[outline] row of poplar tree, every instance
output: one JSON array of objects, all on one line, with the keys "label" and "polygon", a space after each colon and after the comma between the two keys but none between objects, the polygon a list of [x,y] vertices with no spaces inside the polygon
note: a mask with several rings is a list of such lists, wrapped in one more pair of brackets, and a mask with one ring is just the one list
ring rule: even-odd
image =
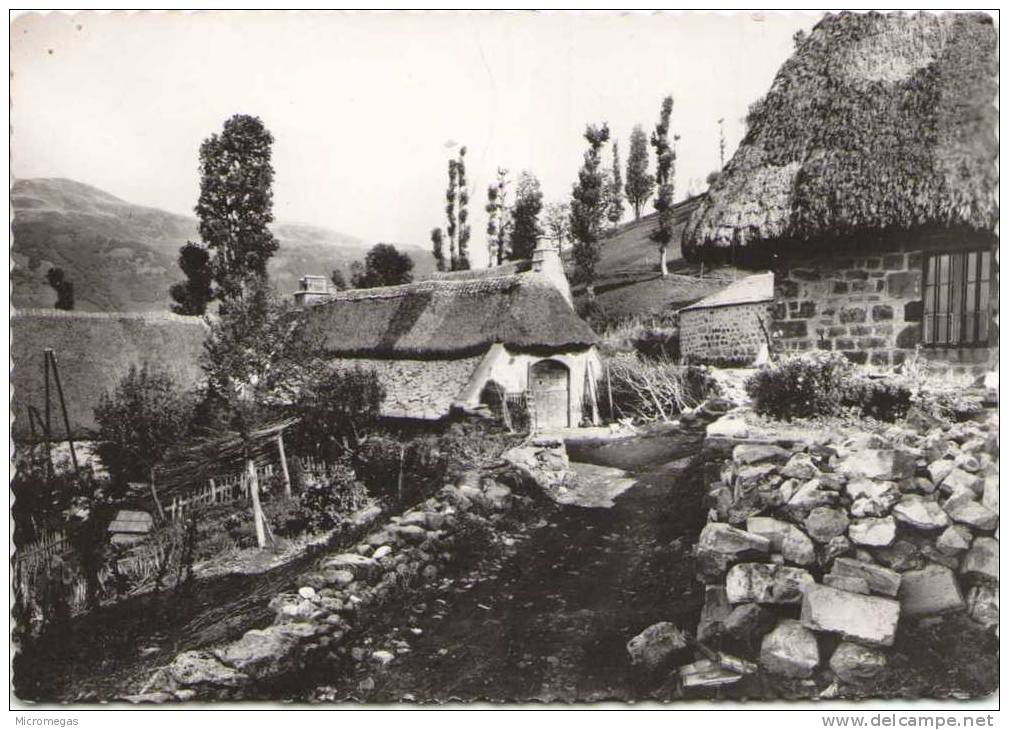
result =
[{"label": "row of poplar tree", "polygon": [[[672,238],[677,134],[669,139],[673,97],[667,96],[662,100],[658,121],[649,137],[639,124],[632,131],[626,168],[622,169],[617,139],[612,141],[612,163],[609,169],[603,167],[603,148],[611,139],[607,123],[587,126],[584,137],[588,145],[569,203],[554,203],[544,208],[540,183],[527,169],[518,175],[513,205],[507,203],[508,171],[499,167],[496,179],[486,190],[488,266],[530,258],[538,237],[545,235],[560,243],[571,239],[576,279],[584,284],[591,300],[607,224],[614,228],[624,216],[626,199],[638,221],[646,204],[654,195],[653,205],[657,213],[656,225],[650,235],[659,250],[659,267],[663,277],[668,275],[666,250]],[[466,147],[461,147],[457,156],[449,160],[445,210],[447,222],[444,228],[436,227],[431,231],[432,251],[441,272],[470,269],[469,194],[466,173]],[[656,173],[649,172],[649,145],[656,157]]]}]

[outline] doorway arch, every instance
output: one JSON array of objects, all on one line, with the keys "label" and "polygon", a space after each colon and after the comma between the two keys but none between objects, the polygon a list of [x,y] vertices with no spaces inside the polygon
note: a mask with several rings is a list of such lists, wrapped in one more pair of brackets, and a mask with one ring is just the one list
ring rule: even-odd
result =
[{"label": "doorway arch", "polygon": [[529,387],[533,400],[533,412],[536,429],[565,428],[570,427],[570,369],[564,364],[555,360],[546,359],[536,362],[530,367],[529,380]]}]

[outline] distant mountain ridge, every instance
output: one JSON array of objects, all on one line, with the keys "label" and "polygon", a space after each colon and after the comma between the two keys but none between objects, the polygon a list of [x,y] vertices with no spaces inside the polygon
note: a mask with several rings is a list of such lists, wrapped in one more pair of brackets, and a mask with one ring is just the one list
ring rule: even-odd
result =
[{"label": "distant mountain ridge", "polygon": [[[170,307],[169,287],[184,278],[177,264],[178,249],[188,240],[199,241],[196,218],[130,203],[93,186],[64,178],[35,178],[15,181],[11,193],[14,212],[13,239],[12,303],[16,307],[51,307],[56,297],[44,278],[49,267],[60,266],[74,283],[76,308],[85,311],[168,311]],[[373,243],[322,227],[296,223],[277,222],[271,227],[281,246],[267,268],[274,286],[282,295],[296,290],[299,277],[305,274],[329,275],[334,268],[348,269],[350,262],[362,259]],[[394,244],[412,257],[418,277],[434,270],[434,259],[427,250],[415,245]]]}]

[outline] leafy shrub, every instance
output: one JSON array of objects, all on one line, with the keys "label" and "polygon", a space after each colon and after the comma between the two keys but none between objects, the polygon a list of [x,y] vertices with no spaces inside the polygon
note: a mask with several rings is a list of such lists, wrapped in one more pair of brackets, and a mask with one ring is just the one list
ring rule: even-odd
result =
[{"label": "leafy shrub", "polygon": [[912,396],[912,403],[926,412],[945,421],[960,422],[971,420],[983,411],[982,399],[977,396],[966,394],[959,390],[931,388],[926,387],[920,390]]},{"label": "leafy shrub", "polygon": [[369,369],[356,367],[344,370],[327,368],[303,386],[295,406],[299,421],[290,431],[290,438],[295,452],[313,454],[325,460],[336,460],[349,449],[354,448],[360,439],[377,421],[384,392],[375,372]]},{"label": "leafy shrub", "polygon": [[394,505],[404,506],[416,503],[434,494],[446,483],[454,480],[464,471],[486,465],[497,460],[503,451],[520,441],[521,437],[509,433],[496,421],[468,420],[453,424],[441,435],[423,435],[410,438],[388,434],[372,434],[354,455],[354,469],[372,495]]},{"label": "leafy shrub", "polygon": [[892,379],[874,379],[862,376],[849,378],[845,387],[842,405],[856,409],[862,415],[890,422],[903,419],[911,406],[912,394],[910,387],[905,383]]},{"label": "leafy shrub", "polygon": [[346,517],[366,504],[368,500],[367,492],[363,484],[358,481],[355,472],[346,460],[335,467],[326,479],[306,486],[299,497],[300,505],[300,515],[307,530],[311,532],[317,532],[335,527]]},{"label": "leafy shrub", "polygon": [[357,473],[372,495],[394,505],[405,505],[417,502],[436,492],[443,485],[447,459],[438,447],[437,438],[433,436],[418,437],[410,440],[402,440],[388,434],[371,436],[354,455],[354,463]]},{"label": "leafy shrub", "polygon": [[694,366],[679,366],[663,360],[645,360],[638,356],[621,355],[609,359],[607,363],[615,417],[627,417],[644,421],[667,420],[686,409],[695,407],[719,391],[717,383],[706,369]]},{"label": "leafy shrub", "polygon": [[680,343],[679,330],[675,328],[650,327],[640,331],[632,341],[635,351],[644,358],[661,362],[680,361]]},{"label": "leafy shrub", "polygon": [[754,373],[746,383],[746,391],[753,400],[755,412],[776,418],[790,420],[794,418],[837,415],[843,406],[842,401],[855,367],[840,353],[820,351],[786,357]]},{"label": "leafy shrub", "polygon": [[132,367],[111,392],[104,394],[95,410],[95,418],[99,426],[99,438],[103,443],[98,453],[115,481],[146,481],[149,477],[151,468],[158,462],[168,447],[185,434],[193,411],[193,398],[182,391],[170,375],[163,371],[145,364],[142,368]]}]

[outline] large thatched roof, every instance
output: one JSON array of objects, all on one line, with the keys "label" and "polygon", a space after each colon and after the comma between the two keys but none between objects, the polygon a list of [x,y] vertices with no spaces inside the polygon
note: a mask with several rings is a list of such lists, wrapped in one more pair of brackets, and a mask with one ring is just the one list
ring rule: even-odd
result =
[{"label": "large thatched roof", "polygon": [[352,357],[419,358],[448,358],[475,355],[497,341],[519,351],[553,351],[585,347],[595,343],[595,335],[586,323],[578,317],[559,290],[544,275],[531,272],[467,280],[431,280],[400,286],[344,291],[306,311],[306,328],[309,336],[318,336],[329,355]]},{"label": "large thatched roof", "polygon": [[842,236],[858,232],[935,227],[993,231],[998,218],[996,155],[997,36],[990,17],[982,14],[842,14],[826,16],[800,44],[778,73],[768,94],[750,108],[747,135],[683,233],[685,251],[721,249]]}]

